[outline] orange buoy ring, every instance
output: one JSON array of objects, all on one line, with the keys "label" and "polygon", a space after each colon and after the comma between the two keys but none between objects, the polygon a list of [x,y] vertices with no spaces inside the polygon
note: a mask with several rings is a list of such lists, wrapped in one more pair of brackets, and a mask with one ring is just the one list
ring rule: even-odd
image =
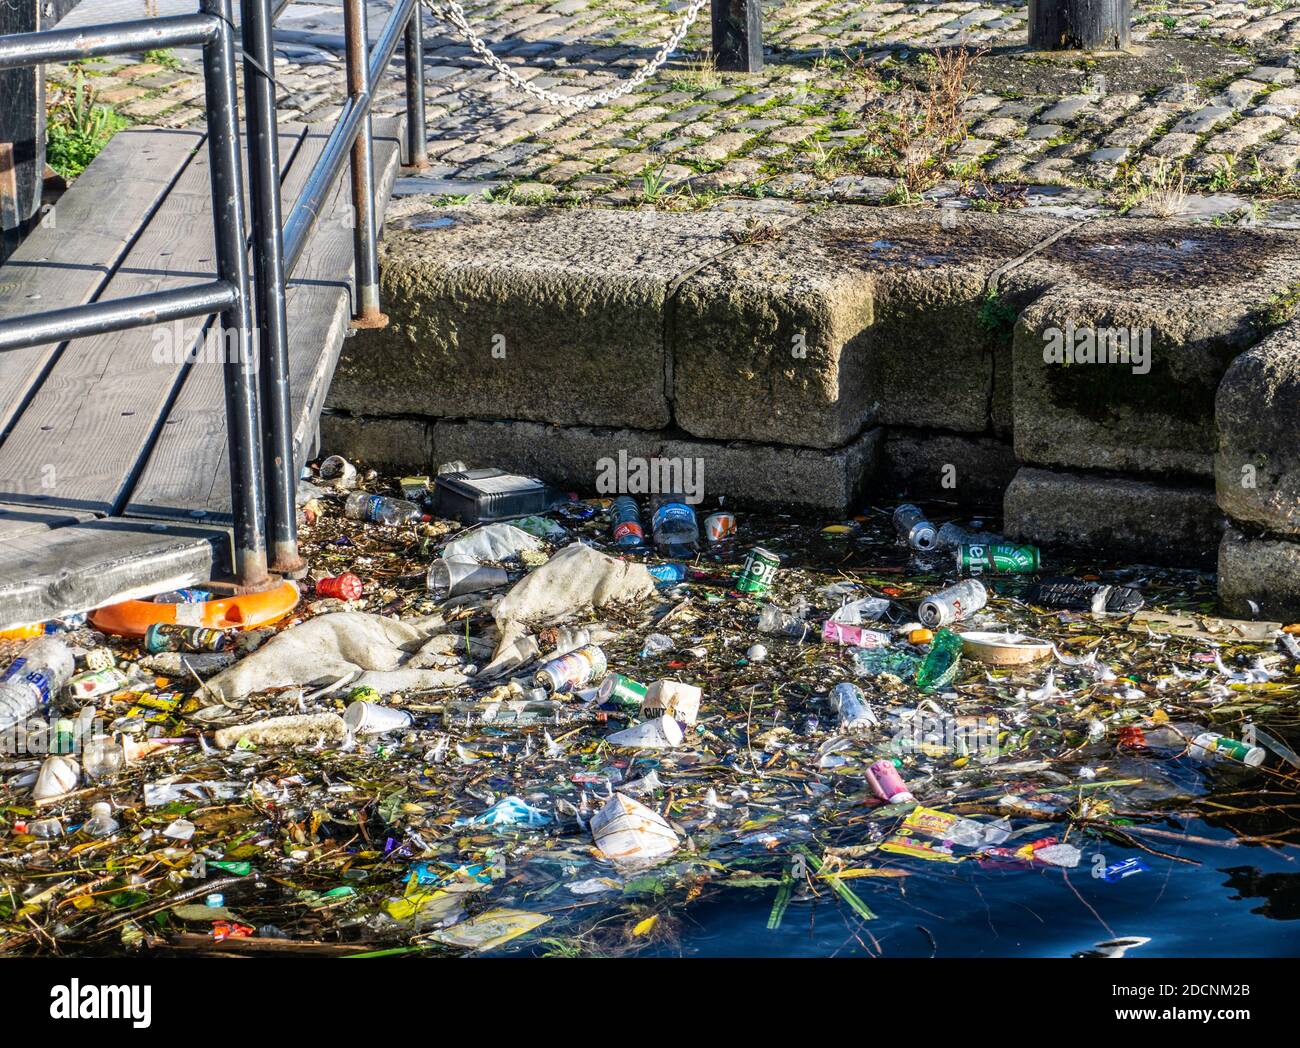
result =
[{"label": "orange buoy ring", "polygon": [[37,623],[0,630],[0,641],[27,639],[42,636],[46,633],[45,623]]},{"label": "orange buoy ring", "polygon": [[269,590],[203,602],[185,603],[157,603],[141,600],[129,600],[97,609],[89,615],[91,624],[101,631],[124,637],[143,637],[149,626],[157,623],[176,624],[217,629],[254,629],[276,622],[288,615],[296,606],[300,598],[299,588],[292,580],[285,580],[281,585]]}]

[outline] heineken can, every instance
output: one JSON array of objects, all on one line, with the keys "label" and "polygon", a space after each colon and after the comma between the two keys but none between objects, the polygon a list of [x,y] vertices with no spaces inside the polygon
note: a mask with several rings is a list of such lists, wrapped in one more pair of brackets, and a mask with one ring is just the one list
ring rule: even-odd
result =
[{"label": "heineken can", "polygon": [[939,591],[924,599],[919,605],[918,616],[922,624],[932,630],[966,618],[987,604],[987,591],[978,579],[968,579],[962,582]]},{"label": "heineken can", "polygon": [[230,636],[225,632],[217,629],[161,623],[154,623],[147,628],[144,639],[145,650],[151,654],[173,651],[202,653],[222,651],[229,646]]},{"label": "heineken can", "polygon": [[739,592],[756,597],[765,596],[770,589],[780,564],[780,557],[760,547],[754,547],[747,555],[736,581],[736,588]]},{"label": "heineken can", "polygon": [[604,703],[612,701],[624,706],[639,708],[648,690],[647,686],[621,674],[610,673],[603,678],[597,692],[599,702]]},{"label": "heineken can", "polygon": [[986,573],[1001,574],[1030,573],[1040,570],[1040,552],[1035,546],[1007,543],[963,543],[957,547],[955,556],[958,570],[973,575]]},{"label": "heineken can", "polygon": [[607,667],[606,657],[599,646],[588,644],[549,661],[539,668],[534,677],[534,683],[550,693],[561,694],[574,692],[604,677]]}]

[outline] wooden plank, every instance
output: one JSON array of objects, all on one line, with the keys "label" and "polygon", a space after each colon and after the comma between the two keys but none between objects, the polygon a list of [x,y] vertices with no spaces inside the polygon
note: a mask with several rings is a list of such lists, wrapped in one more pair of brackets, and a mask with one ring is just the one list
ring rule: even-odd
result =
[{"label": "wooden plank", "polygon": [[[210,326],[217,337],[219,325],[211,318],[200,318],[70,341],[0,447],[0,499],[31,505],[37,479],[51,472],[58,478],[57,496],[40,495],[40,504],[112,515],[120,511],[181,380],[191,368],[220,371],[221,338],[205,339]],[[186,167],[100,297],[109,299],[180,287],[216,278],[207,151],[204,147]]]},{"label": "wooden plank", "polygon": [[94,519],[92,514],[65,510],[49,510],[0,504],[0,546],[21,535],[39,532],[47,532],[53,529]]},{"label": "wooden plank", "polygon": [[230,540],[228,530],[191,525],[111,519],[64,527],[52,532],[38,532],[20,536],[0,546],[0,630],[37,622],[169,589],[195,585],[230,569]]},{"label": "wooden plank", "polygon": [[[287,308],[290,343],[290,379],[295,431],[296,465],[300,466],[347,331],[353,258],[351,227],[342,219],[348,212],[350,191],[346,169],[335,186],[329,204],[287,290]],[[231,520],[224,405],[220,375],[197,369],[191,372],[167,420],[125,512],[133,516],[151,516],[170,519],[202,516],[211,523]],[[402,117],[375,118],[375,191],[378,208],[383,212],[399,167]],[[284,198],[291,203],[310,170],[296,159],[286,176]],[[318,155],[326,134],[314,131],[307,140]],[[305,146],[303,160],[310,159]]]},{"label": "wooden plank", "polygon": [[[36,227],[0,271],[0,315],[14,316],[74,306],[97,299],[136,235],[203,141],[197,131],[125,130],[114,137],[84,173],[58,201],[50,217]],[[55,345],[0,352],[0,435],[7,431],[18,412],[62,347]]]}]

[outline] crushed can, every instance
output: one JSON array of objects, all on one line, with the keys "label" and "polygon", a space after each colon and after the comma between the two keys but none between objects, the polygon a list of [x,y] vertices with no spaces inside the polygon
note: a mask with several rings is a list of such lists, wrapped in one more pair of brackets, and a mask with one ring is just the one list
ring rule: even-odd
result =
[{"label": "crushed can", "polygon": [[897,769],[891,760],[883,759],[871,765],[866,772],[867,781],[878,797],[890,804],[907,802],[915,803],[915,798],[907,789]]},{"label": "crushed can", "polygon": [[1198,760],[1207,761],[1223,761],[1229,763],[1241,763],[1251,767],[1257,767],[1262,764],[1266,756],[1266,751],[1261,747],[1252,745],[1226,737],[1216,732],[1204,732],[1194,738],[1189,745],[1189,755]]},{"label": "crushed can", "polygon": [[598,688],[597,696],[600,703],[615,702],[622,706],[640,708],[648,690],[647,686],[621,674],[609,673],[602,680]]}]

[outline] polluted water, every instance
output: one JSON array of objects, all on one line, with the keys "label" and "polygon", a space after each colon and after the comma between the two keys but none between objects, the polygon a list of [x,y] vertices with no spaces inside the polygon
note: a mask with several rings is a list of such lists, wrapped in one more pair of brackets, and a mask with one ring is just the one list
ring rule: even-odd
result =
[{"label": "polluted water", "polygon": [[[968,509],[901,499],[838,519],[557,491],[522,517],[481,521],[439,512],[436,481],[380,476],[333,457],[303,478],[299,500],[302,548],[310,567],[299,604],[281,620],[238,632],[171,627],[127,637],[96,628],[97,611],[10,632],[0,650],[0,954],[77,956],[220,951],[312,955],[1122,956],[1286,954],[1300,909],[1295,792],[1300,779],[1300,625],[1222,618],[1210,575],[1022,544]],[[176,590],[163,603],[203,602],[211,594]],[[201,621],[168,608],[168,622]]]}]

